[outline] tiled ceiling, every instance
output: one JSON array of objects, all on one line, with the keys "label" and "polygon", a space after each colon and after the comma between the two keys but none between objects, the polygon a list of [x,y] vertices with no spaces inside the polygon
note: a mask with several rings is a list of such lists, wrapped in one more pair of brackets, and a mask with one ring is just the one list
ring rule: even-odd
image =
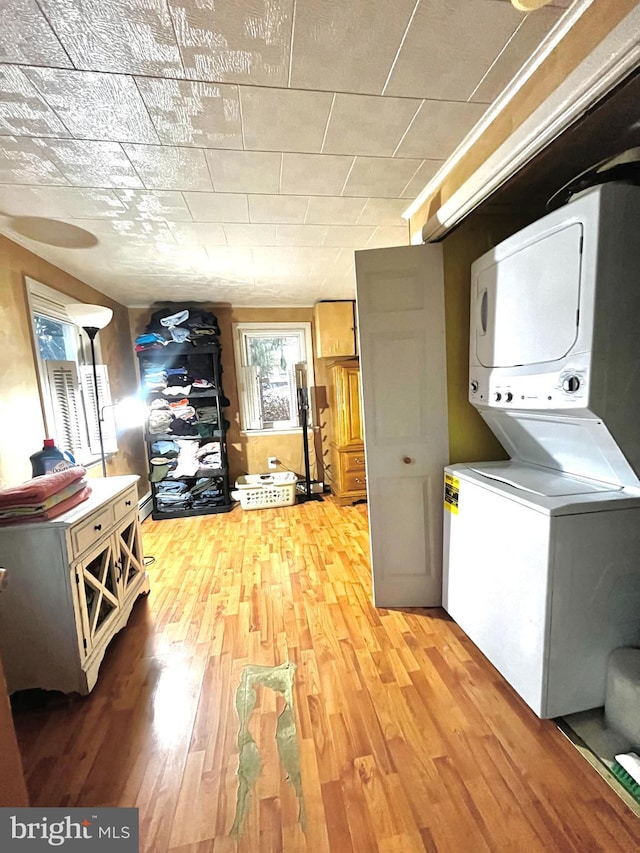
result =
[{"label": "tiled ceiling", "polygon": [[[308,305],[320,299],[353,298],[353,250],[408,243],[408,230],[401,214],[448,157],[565,11],[569,0],[560,0],[525,16],[503,0],[172,0],[0,0],[0,232],[126,305],[145,305],[158,300],[208,300],[239,305]],[[73,248],[50,245],[51,219],[85,229],[95,246]]]}]

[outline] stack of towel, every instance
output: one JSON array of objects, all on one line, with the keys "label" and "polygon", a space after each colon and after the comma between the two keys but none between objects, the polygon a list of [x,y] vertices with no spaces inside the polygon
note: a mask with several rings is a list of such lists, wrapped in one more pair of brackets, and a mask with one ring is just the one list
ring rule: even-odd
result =
[{"label": "stack of towel", "polygon": [[30,523],[49,520],[59,516],[88,498],[92,490],[87,484],[85,467],[77,466],[57,472],[36,477],[18,486],[0,490],[0,525],[4,526],[21,523]]}]

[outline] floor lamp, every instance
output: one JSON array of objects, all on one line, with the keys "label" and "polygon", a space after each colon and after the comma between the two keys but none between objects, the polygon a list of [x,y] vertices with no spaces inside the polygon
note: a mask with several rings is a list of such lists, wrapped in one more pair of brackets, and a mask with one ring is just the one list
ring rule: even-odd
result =
[{"label": "floor lamp", "polygon": [[113,315],[112,309],[103,306],[78,303],[71,303],[66,306],[67,313],[72,322],[83,329],[90,340],[95,399],[96,415],[103,477],[107,476],[100,410],[100,403],[96,365],[94,340],[99,330],[107,326]]},{"label": "floor lamp", "polygon": [[302,428],[303,448],[305,471],[305,479],[304,492],[296,497],[298,502],[315,501],[323,501],[321,494],[313,493],[310,472],[310,464],[308,440],[308,428],[309,396],[307,382],[307,376],[306,363],[302,362],[295,365],[296,386],[299,415],[300,424]]}]

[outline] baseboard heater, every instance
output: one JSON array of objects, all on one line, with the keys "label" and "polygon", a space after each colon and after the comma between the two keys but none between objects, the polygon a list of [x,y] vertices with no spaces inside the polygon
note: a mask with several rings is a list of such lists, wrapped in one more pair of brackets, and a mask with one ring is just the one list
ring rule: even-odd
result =
[{"label": "baseboard heater", "polygon": [[151,492],[148,492],[144,497],[139,500],[139,519],[141,523],[150,515],[153,509],[153,502]]}]

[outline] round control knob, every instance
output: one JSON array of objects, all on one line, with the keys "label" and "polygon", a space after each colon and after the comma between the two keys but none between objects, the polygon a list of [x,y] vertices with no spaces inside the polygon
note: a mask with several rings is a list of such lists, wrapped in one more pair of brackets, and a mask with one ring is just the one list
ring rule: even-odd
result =
[{"label": "round control knob", "polygon": [[505,395],[505,400],[506,402],[510,402],[513,400],[513,396],[512,392],[507,392]]},{"label": "round control knob", "polygon": [[472,393],[476,393],[479,389],[479,385],[478,381],[474,380],[470,381],[470,386]]},{"label": "round control knob", "polygon": [[499,392],[495,392],[494,395],[494,401],[499,402],[502,400],[502,394]]},{"label": "round control knob", "polygon": [[580,380],[578,376],[572,375],[565,378],[562,383],[563,390],[569,393],[575,393],[580,387]]}]

